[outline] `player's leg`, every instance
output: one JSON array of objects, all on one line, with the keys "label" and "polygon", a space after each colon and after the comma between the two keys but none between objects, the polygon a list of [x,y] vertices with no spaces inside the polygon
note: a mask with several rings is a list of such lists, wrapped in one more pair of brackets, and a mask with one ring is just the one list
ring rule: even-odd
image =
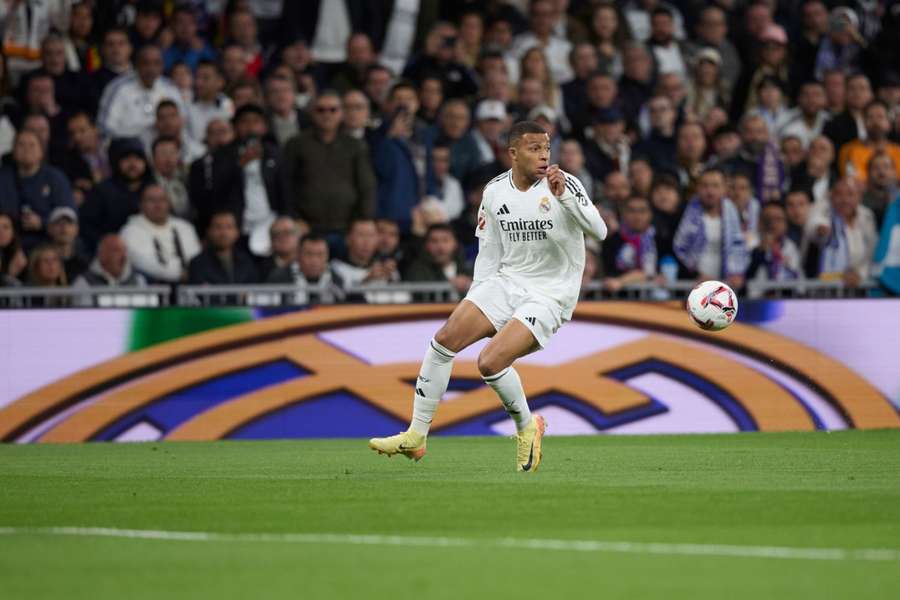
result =
[{"label": "player's leg", "polygon": [[399,453],[418,461],[425,455],[427,434],[441,398],[446,391],[452,371],[452,362],[456,353],[477,341],[496,332],[495,326],[475,304],[468,300],[463,300],[429,343],[416,381],[413,405],[413,414],[409,429],[397,435],[384,438],[372,438],[369,443],[370,448],[380,453],[391,455]]},{"label": "player's leg", "polygon": [[542,438],[547,425],[541,416],[532,417],[520,378],[512,364],[517,359],[543,347],[559,326],[560,320],[552,311],[541,303],[527,302],[517,308],[514,315],[483,350],[478,359],[478,367],[486,383],[494,389],[517,428],[517,444],[516,467],[518,471],[536,471],[542,459]]}]

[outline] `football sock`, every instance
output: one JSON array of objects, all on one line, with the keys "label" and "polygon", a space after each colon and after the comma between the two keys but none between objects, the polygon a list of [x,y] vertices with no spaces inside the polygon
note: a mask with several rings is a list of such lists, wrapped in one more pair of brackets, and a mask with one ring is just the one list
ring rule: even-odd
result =
[{"label": "football sock", "polygon": [[519,375],[513,367],[509,367],[499,373],[482,379],[496,391],[505,409],[515,423],[517,430],[521,431],[530,423],[532,418]]},{"label": "football sock", "polygon": [[416,381],[412,420],[410,426],[413,430],[422,435],[427,435],[434,415],[438,407],[441,398],[446,391],[452,371],[452,362],[456,354],[432,339],[422,362],[419,375]]}]

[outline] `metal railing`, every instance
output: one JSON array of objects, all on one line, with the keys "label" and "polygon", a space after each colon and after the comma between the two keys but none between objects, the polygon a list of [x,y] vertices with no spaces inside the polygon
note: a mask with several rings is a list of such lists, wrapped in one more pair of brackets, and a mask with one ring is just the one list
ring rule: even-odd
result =
[{"label": "metal railing", "polygon": [[[341,303],[403,304],[412,303],[455,302],[463,296],[448,283],[444,282],[366,284],[343,289],[333,286],[299,286],[291,284],[229,285],[182,285],[178,286],[158,285],[139,287],[86,287],[66,288],[16,287],[0,288],[0,308],[76,307],[126,308],[177,306],[188,307],[223,306],[283,307]],[[750,299],[765,298],[855,298],[868,296],[878,285],[872,280],[865,281],[857,288],[848,288],[840,281],[800,280],[792,282],[748,281],[743,297]],[[583,286],[581,298],[585,300],[617,299],[646,301],[683,299],[695,285],[695,281],[684,280],[662,285],[651,283],[632,283],[614,291],[608,289],[598,280]]]},{"label": "metal railing", "polygon": [[169,306],[173,288],[167,285],[152,285],[150,286],[115,286],[93,287],[10,287],[0,288],[0,308],[50,308],[59,307],[136,308]]}]

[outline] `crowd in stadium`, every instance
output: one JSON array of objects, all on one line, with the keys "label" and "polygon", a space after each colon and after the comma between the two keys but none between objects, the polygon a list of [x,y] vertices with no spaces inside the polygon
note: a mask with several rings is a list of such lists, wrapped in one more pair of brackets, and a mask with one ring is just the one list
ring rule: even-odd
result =
[{"label": "crowd in stadium", "polygon": [[118,286],[157,283],[227,284],[280,283],[315,284],[333,291],[319,301],[340,301],[347,289],[366,282],[449,281],[461,293],[470,286],[482,186],[511,166],[504,135],[515,121],[532,120],[544,125],[551,138],[551,161],[580,179],[611,230],[603,245],[590,245],[585,276],[613,292],[632,282],[719,278],[741,289],[747,281],[839,280],[854,288],[874,278],[882,292],[900,294],[900,202],[896,202],[900,164],[900,4],[894,0],[707,0],[472,0],[248,0],[136,1],[4,0],[0,5],[3,51],[0,85],[0,286]]}]

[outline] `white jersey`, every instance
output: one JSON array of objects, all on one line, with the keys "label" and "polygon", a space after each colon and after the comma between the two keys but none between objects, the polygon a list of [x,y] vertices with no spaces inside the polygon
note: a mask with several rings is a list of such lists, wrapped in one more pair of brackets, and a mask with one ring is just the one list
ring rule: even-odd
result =
[{"label": "white jersey", "polygon": [[575,176],[564,172],[566,184],[564,193],[558,198],[551,192],[546,178],[536,181],[527,192],[514,187],[511,170],[495,178],[485,187],[476,227],[476,235],[479,239],[479,255],[476,262],[475,284],[490,277],[497,276],[558,305],[564,319],[570,319],[578,299],[585,262],[584,232],[600,239],[606,238],[606,226],[581,184]]},{"label": "white jersey", "polygon": [[124,137],[139,137],[153,126],[156,120],[156,109],[160,102],[167,99],[175,102],[182,117],[187,118],[189,113],[178,89],[171,80],[164,77],[158,77],[150,89],[145,88],[134,71],[128,71],[110,82],[104,89],[99,106],[97,122],[104,136],[109,138]]}]

